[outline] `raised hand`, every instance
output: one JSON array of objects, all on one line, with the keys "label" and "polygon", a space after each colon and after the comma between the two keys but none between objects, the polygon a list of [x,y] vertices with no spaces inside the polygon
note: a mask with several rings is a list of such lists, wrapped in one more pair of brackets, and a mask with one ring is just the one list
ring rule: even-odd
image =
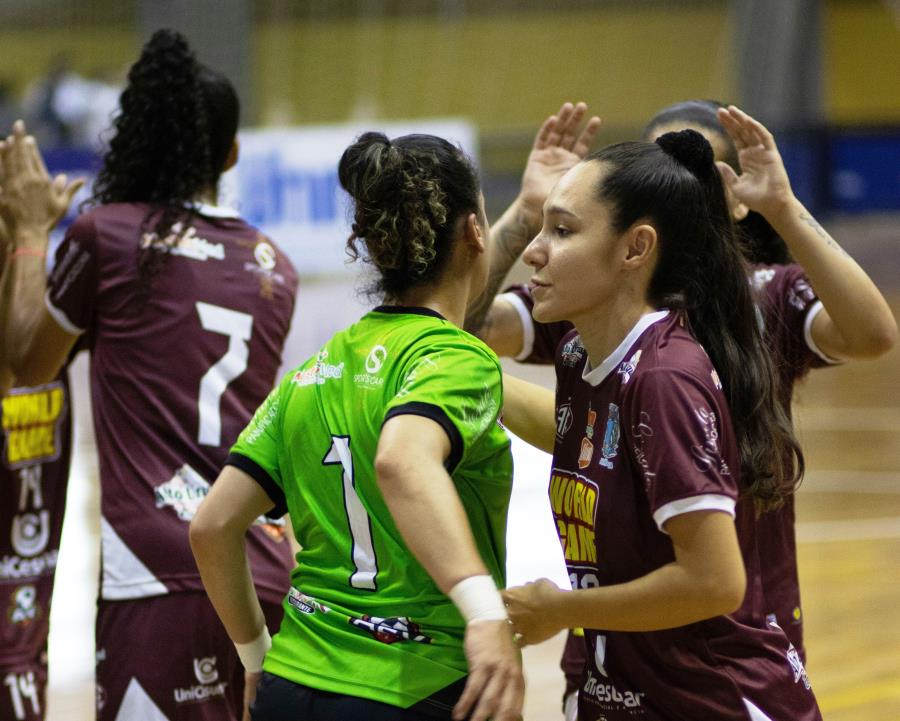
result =
[{"label": "raised hand", "polygon": [[520,198],[533,212],[540,213],[546,198],[560,177],[583,158],[587,153],[600,128],[601,120],[598,116],[592,116],[583,127],[579,130],[587,111],[587,105],[581,101],[574,105],[568,102],[563,104],[558,113],[546,119],[537,133],[523,174]]},{"label": "raised hand", "polygon": [[793,197],[789,179],[772,134],[760,123],[736,107],[731,106],[718,110],[718,118],[737,148],[742,174],[737,175],[731,167],[721,162],[716,163],[723,181],[738,201],[766,217],[770,217],[785,207]]},{"label": "raised hand", "polygon": [[0,214],[9,227],[10,235],[16,230],[28,229],[47,234],[65,214],[75,194],[85,184],[82,179],[69,182],[64,174],[51,179],[33,137],[26,134],[25,124],[20,120],[13,125],[13,134],[0,143],[0,175],[3,179],[3,185],[0,191]]},{"label": "raised hand", "polygon": [[563,628],[554,618],[552,610],[555,601],[563,591],[547,578],[509,589],[501,592],[513,627],[517,644],[521,646],[540,643],[552,637]]},{"label": "raised hand", "polygon": [[469,674],[465,688],[453,712],[453,719],[469,718],[473,721],[520,721],[524,700],[524,679],[519,651],[515,648],[509,623],[505,620],[495,621],[484,620],[467,624],[465,636],[465,651],[469,668]]}]

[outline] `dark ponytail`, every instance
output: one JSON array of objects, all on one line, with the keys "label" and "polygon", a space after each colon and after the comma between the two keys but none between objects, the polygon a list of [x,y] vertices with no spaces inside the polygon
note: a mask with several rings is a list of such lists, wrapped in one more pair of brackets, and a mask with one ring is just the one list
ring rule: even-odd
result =
[{"label": "dark ponytail", "polygon": [[130,70],[127,85],[120,98],[120,110],[114,122],[114,134],[94,186],[93,203],[148,203],[154,206],[144,221],[138,261],[142,290],[147,293],[153,278],[159,271],[174,240],[170,233],[173,225],[190,217],[189,206],[203,190],[215,186],[223,170],[237,130],[240,105],[233,87],[225,77],[200,65],[184,37],[175,31],[162,29],[155,32]]},{"label": "dark ponytail", "polygon": [[365,247],[364,259],[376,267],[380,277],[369,291],[395,300],[411,288],[435,281],[446,266],[455,236],[457,221],[461,215],[476,212],[481,218],[478,179],[473,165],[461,150],[442,138],[429,135],[408,135],[390,141],[383,133],[367,132],[344,151],[339,163],[338,174],[341,185],[354,200],[352,234],[347,242],[348,253],[354,260],[360,256],[360,243]]},{"label": "dark ponytail", "polygon": [[776,369],[761,337],[747,267],[737,241],[709,143],[694,130],[663,134],[656,143],[626,143],[615,145],[588,156],[611,166],[602,176],[596,194],[613,207],[613,226],[620,233],[644,217],[656,228],[659,238],[659,258],[648,288],[649,300],[659,307],[668,307],[684,315],[694,336],[706,350],[723,383],[739,447],[745,489],[761,511],[776,507],[793,491],[803,472],[804,460],[784,408],[778,403]]},{"label": "dark ponytail", "polygon": [[[652,142],[663,129],[688,125],[704,129],[714,137],[720,146],[721,159],[740,174],[740,166],[737,149],[718,119],[717,110],[726,107],[723,103],[713,100],[687,100],[665,107],[652,118],[646,127],[642,136],[645,141]],[[786,244],[768,222],[758,213],[751,211],[736,226],[744,255],[751,263],[768,264],[787,264],[793,262]]]}]

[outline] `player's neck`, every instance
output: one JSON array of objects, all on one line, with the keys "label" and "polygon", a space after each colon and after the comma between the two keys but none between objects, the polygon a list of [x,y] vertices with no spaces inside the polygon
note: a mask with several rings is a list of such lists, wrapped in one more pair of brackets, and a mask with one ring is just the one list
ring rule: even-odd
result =
[{"label": "player's neck", "polygon": [[619,346],[641,317],[656,310],[642,298],[625,295],[620,293],[610,299],[610,302],[594,309],[583,317],[572,319],[586,349],[592,367],[598,367]]},{"label": "player's neck", "polygon": [[390,302],[390,304],[411,307],[419,307],[431,309],[441,314],[444,318],[462,328],[465,317],[466,302],[467,294],[465,289],[458,287],[458,283],[444,282],[412,289],[406,293]]}]

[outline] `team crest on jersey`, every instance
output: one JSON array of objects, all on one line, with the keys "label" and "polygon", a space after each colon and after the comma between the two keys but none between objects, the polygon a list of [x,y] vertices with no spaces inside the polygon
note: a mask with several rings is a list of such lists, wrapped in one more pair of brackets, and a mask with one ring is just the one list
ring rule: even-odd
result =
[{"label": "team crest on jersey", "polygon": [[31,585],[25,585],[16,589],[11,596],[9,609],[7,615],[10,622],[16,625],[28,626],[35,621],[41,616],[41,610],[37,602],[37,591],[35,586]]},{"label": "team crest on jersey", "polygon": [[63,445],[61,429],[67,405],[63,386],[59,381],[33,388],[13,389],[2,401],[2,426],[5,437],[3,452],[3,463],[10,469],[57,460]]},{"label": "team crest on jersey", "polygon": [[568,341],[563,347],[561,354],[561,360],[564,366],[573,367],[579,364],[584,357],[585,351],[584,347],[581,342],[579,335]]},{"label": "team crest on jersey", "polygon": [[432,639],[422,633],[419,625],[410,621],[409,617],[395,617],[383,618],[367,615],[359,617],[349,617],[348,622],[353,626],[370,634],[377,640],[386,644],[391,644],[403,641],[411,641],[419,643],[431,643]]},{"label": "team crest on jersey", "polygon": [[602,447],[602,456],[598,463],[607,469],[611,469],[615,466],[613,460],[617,455],[617,447],[619,442],[620,434],[619,409],[617,405],[609,403],[609,412]]},{"label": "team crest on jersey", "polygon": [[630,360],[622,362],[617,372],[622,378],[621,385],[627,385],[635,371],[642,355],[642,350],[637,350],[633,355]]}]

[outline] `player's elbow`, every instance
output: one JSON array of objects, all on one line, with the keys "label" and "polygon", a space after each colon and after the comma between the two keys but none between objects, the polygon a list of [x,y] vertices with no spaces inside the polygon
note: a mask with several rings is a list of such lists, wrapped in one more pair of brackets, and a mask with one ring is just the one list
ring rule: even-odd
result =
[{"label": "player's elbow", "polygon": [[712,617],[734,613],[743,603],[746,592],[746,574],[742,563],[740,566],[724,568],[706,577],[705,582],[700,586],[698,595],[703,601],[707,617]]},{"label": "player's elbow", "polygon": [[212,510],[207,503],[202,503],[189,526],[189,541],[195,556],[200,556],[207,549],[216,545],[229,530],[229,524]]},{"label": "player's elbow", "polygon": [[898,327],[895,319],[891,316],[877,326],[870,334],[868,340],[868,349],[870,357],[877,357],[885,354],[894,348],[898,342]]}]

